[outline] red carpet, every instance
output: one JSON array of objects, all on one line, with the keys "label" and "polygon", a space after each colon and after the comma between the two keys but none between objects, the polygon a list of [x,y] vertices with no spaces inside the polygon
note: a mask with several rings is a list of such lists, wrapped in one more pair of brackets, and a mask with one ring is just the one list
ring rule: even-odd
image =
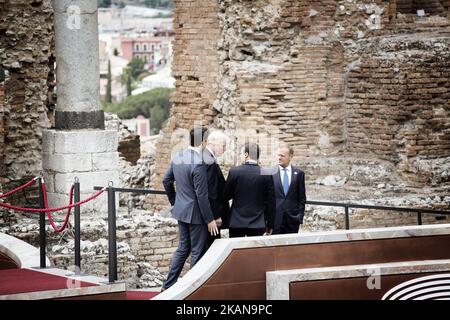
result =
[{"label": "red carpet", "polygon": [[[64,289],[68,288],[67,278],[59,276],[52,275],[37,271],[25,269],[8,269],[4,270],[0,270],[0,295],[12,294],[30,292]],[[96,286],[96,284],[85,282],[78,282],[80,287]],[[74,286],[73,282],[68,284],[70,285]]]},{"label": "red carpet", "polygon": [[159,292],[155,292],[137,291],[128,291],[127,289],[126,294],[126,300],[148,300],[154,297],[159,294]]}]

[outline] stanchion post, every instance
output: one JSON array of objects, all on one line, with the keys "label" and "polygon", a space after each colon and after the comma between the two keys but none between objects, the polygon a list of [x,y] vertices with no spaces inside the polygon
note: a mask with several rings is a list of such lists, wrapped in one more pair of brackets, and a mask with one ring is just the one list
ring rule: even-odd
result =
[{"label": "stanchion post", "polygon": [[[45,219],[45,212],[40,212],[39,215],[39,235],[40,257],[40,268],[46,268],[46,240]],[[43,192],[42,183],[42,178],[41,176],[38,180],[39,196],[39,207],[41,208],[45,208],[44,196]]]},{"label": "stanchion post", "polygon": [[108,246],[109,280],[110,283],[114,283],[117,279],[117,257],[116,234],[116,218],[115,195],[115,191],[111,183],[107,189],[108,191],[108,239],[109,241]]},{"label": "stanchion post", "polygon": [[418,225],[422,225],[422,213],[421,212],[417,212]]},{"label": "stanchion post", "polygon": [[345,226],[346,230],[349,230],[350,229],[349,214],[349,207],[347,206],[345,206]]},{"label": "stanchion post", "polygon": [[[80,246],[81,242],[80,217],[80,205],[76,205],[74,210],[75,210],[74,220],[75,228],[75,266],[77,267],[75,273],[79,275],[81,268],[81,250]],[[78,178],[75,178],[74,187],[74,202],[76,203],[80,202],[80,184]]]}]

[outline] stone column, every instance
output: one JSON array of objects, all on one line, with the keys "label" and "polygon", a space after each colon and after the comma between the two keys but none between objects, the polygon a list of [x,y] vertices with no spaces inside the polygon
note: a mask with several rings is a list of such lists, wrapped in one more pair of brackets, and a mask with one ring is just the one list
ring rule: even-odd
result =
[{"label": "stone column", "polygon": [[99,51],[98,28],[97,2],[90,0],[52,0],[54,10],[55,26],[57,97],[56,118],[56,129],[104,129],[104,114],[99,99]]},{"label": "stone column", "polygon": [[[106,186],[110,180],[117,186],[119,181],[118,172],[118,134],[116,130],[104,130],[104,115],[99,98],[99,61],[97,0],[52,0],[55,25],[57,100],[55,115],[55,122],[56,130],[44,130],[43,135],[43,167],[49,194],[49,206],[58,206],[67,204],[69,199],[68,194],[75,177],[79,177],[81,189],[81,200],[94,192],[93,185]],[[106,212],[107,205],[106,194],[84,206],[82,210],[100,210]]]}]

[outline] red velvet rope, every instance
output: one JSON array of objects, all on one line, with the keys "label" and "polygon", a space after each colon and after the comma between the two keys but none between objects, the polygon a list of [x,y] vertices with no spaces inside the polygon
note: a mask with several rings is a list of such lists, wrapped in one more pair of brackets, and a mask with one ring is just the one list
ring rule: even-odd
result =
[{"label": "red velvet rope", "polygon": [[[51,212],[47,212],[47,216],[53,229],[58,233],[61,233],[66,227],[68,223],[71,211],[71,207],[70,206],[66,215],[65,220],[61,228],[58,228],[53,219],[51,215]],[[45,183],[42,183],[42,186],[44,201],[45,208],[48,209],[48,203],[46,187]],[[74,186],[73,184],[70,190],[69,201],[69,205],[72,205],[73,200],[73,196]]]},{"label": "red velvet rope", "polygon": [[[73,196],[74,186],[73,184],[70,190],[69,201],[69,205],[61,207],[53,208],[48,208],[48,203],[46,187],[44,180],[42,186],[44,200],[44,204],[45,208],[43,209],[18,207],[0,202],[0,207],[4,207],[9,209],[26,212],[30,212],[37,213],[46,212],[51,225],[57,233],[61,233],[66,227],[68,223],[71,211],[73,207],[79,206],[92,200],[96,198],[105,191],[105,188],[99,191],[92,196],[82,201],[73,204]],[[53,219],[50,212],[61,211],[66,209],[68,209],[63,225],[59,229]],[[0,194],[0,198],[3,198],[13,194],[35,183],[38,177],[31,180],[23,185],[16,188],[6,193]]]},{"label": "red velvet rope", "polygon": [[59,211],[75,207],[76,206],[84,204],[96,198],[104,192],[106,188],[104,188],[96,193],[92,196],[82,201],[65,206],[61,207],[53,208],[27,208],[19,207],[7,204],[0,202],[0,207],[4,207],[13,210],[21,211],[26,212],[40,213],[41,212],[52,212]]},{"label": "red velvet rope", "polygon": [[21,190],[33,184],[34,184],[37,179],[37,177],[31,180],[23,185],[16,188],[6,193],[4,193],[0,194],[0,198],[3,198],[16,193]]}]

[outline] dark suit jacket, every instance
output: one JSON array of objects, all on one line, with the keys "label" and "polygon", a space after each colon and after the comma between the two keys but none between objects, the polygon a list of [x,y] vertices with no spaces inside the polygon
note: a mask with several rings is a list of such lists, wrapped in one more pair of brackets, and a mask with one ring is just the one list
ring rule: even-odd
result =
[{"label": "dark suit jacket", "polygon": [[274,232],[281,229],[296,230],[303,221],[306,200],[305,185],[305,175],[303,171],[292,165],[291,181],[287,195],[285,196],[281,180],[279,167],[272,169],[276,172],[273,176],[274,185],[275,187],[276,211],[274,225]]},{"label": "dark suit jacket", "polygon": [[265,228],[273,228],[274,210],[274,188],[271,174],[262,174],[262,170],[258,164],[247,163],[237,167],[231,168],[225,187],[225,195],[226,199],[233,199],[231,210],[229,228],[250,228],[254,229]]},{"label": "dark suit jacket", "polygon": [[183,222],[193,224],[207,224],[214,219],[210,205],[208,195],[208,188],[206,167],[203,163],[201,155],[189,149],[176,154],[173,158],[171,164],[164,177],[163,184],[170,202],[173,206],[172,211],[172,216],[176,219]]},{"label": "dark suit jacket", "polygon": [[216,160],[209,150],[205,148],[203,154],[203,161],[206,166],[208,185],[208,196],[211,209],[215,219],[222,218],[222,224],[221,229],[228,228],[230,209],[228,200],[225,199],[224,193],[225,183],[225,179],[219,165],[217,164]]}]

